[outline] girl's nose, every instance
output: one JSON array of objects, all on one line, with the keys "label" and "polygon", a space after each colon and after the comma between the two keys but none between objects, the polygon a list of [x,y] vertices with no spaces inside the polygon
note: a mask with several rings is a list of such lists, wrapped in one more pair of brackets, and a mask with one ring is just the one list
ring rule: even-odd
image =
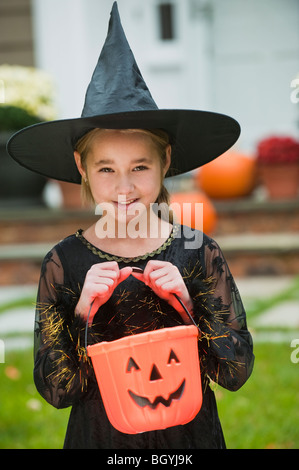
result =
[{"label": "girl's nose", "polygon": [[117,183],[117,190],[118,194],[126,195],[130,193],[134,188],[133,182],[132,181],[130,177],[126,175],[122,175],[124,176],[120,176]]}]

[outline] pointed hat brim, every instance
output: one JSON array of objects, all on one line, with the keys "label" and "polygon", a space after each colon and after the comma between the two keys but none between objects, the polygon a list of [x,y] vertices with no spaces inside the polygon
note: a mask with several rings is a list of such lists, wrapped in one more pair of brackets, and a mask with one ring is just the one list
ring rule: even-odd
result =
[{"label": "pointed hat brim", "polygon": [[172,164],[167,176],[188,172],[211,161],[229,149],[236,141],[240,134],[240,127],[237,121],[228,116],[212,112],[192,110],[158,109],[144,81],[128,43],[121,25],[116,2],[112,8],[107,37],[86,94],[84,107],[80,118],[54,121],[37,124],[23,129],[12,136],[7,145],[8,153],[22,166],[49,178],[76,183],[81,183],[81,177],[76,166],[73,153],[77,142],[83,135],[95,128],[118,129],[163,129],[169,134],[172,147]]}]

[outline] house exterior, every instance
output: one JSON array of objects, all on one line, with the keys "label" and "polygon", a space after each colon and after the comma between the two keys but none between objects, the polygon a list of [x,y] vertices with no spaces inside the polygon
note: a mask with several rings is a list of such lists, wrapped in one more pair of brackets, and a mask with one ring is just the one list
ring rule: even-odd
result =
[{"label": "house exterior", "polygon": [[[258,140],[270,134],[289,134],[299,137],[299,79],[299,33],[299,0],[117,0],[123,26],[139,67],[156,102],[160,108],[186,108],[216,111],[231,115],[241,123],[242,134],[237,144],[238,149],[247,152],[254,152]],[[79,117],[83,106],[85,92],[107,33],[108,20],[113,0],[31,0],[1,0],[0,12],[8,4],[30,9],[32,39],[27,39],[27,45],[32,41],[32,58],[28,52],[26,61],[51,73],[55,81],[57,88],[59,118]],[[4,60],[3,50],[0,37],[0,63]],[[9,62],[9,50],[4,57]],[[3,14],[0,22],[6,22]]]}]

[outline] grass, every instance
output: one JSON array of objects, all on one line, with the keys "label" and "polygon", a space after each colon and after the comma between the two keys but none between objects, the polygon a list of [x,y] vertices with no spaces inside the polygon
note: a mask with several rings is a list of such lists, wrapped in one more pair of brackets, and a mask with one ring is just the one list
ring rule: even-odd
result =
[{"label": "grass", "polygon": [[[299,449],[299,405],[298,382],[299,363],[292,363],[291,358],[292,350],[288,342],[272,343],[262,343],[256,342],[254,351],[256,358],[253,374],[246,384],[238,392],[229,392],[219,387],[215,387],[219,413],[227,445],[231,449]],[[35,388],[32,377],[33,355],[31,350],[15,352],[6,352],[5,363],[0,363],[0,449],[51,449],[62,448],[70,409],[56,410],[41,398]],[[290,288],[267,300],[253,302],[248,312],[248,323],[268,308],[286,300],[299,299],[299,281],[297,277]],[[24,299],[24,305],[32,304],[32,299]],[[299,332],[293,332],[295,337],[299,338]],[[10,308],[16,308],[15,303],[11,303]],[[0,307],[0,313],[7,309],[7,304],[5,309]],[[18,306],[22,305],[18,300]]]},{"label": "grass", "polygon": [[[239,391],[233,393],[216,386],[216,395],[219,414],[228,448],[241,449],[299,449],[299,405],[298,382],[299,363],[294,363],[291,359],[292,349],[289,342],[283,342],[276,343],[260,343],[256,342],[254,346],[255,364],[252,375],[248,381]],[[263,299],[255,299],[247,310],[248,323],[249,325],[261,314],[268,309],[287,301],[299,300],[299,277],[296,277],[288,288],[269,298]],[[255,333],[276,331],[283,334],[289,332],[293,338],[299,338],[299,332],[286,327],[270,326],[255,328]]]},{"label": "grass", "polygon": [[299,405],[298,380],[299,364],[292,363],[290,358],[291,352],[290,345],[285,343],[262,343],[255,346],[255,353],[256,359],[253,374],[246,384],[237,392],[229,392],[218,387],[216,393],[219,414],[228,448],[241,449],[299,449]]},{"label": "grass", "polygon": [[5,449],[51,449],[62,448],[70,409],[61,410],[57,410],[45,402],[40,396],[36,390],[33,381],[32,373],[33,369],[33,356],[32,351],[6,353],[5,363],[0,365],[0,381],[1,385],[0,394],[1,409],[0,410],[0,448]]}]

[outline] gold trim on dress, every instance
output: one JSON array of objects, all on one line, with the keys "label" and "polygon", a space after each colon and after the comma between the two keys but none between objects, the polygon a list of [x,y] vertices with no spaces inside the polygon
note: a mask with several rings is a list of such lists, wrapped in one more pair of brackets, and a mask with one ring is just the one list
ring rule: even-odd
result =
[{"label": "gold trim on dress", "polygon": [[98,256],[102,259],[105,259],[109,261],[126,262],[124,263],[136,262],[141,260],[145,260],[146,258],[155,256],[155,255],[159,254],[167,248],[172,242],[176,236],[179,230],[179,224],[174,225],[171,233],[168,238],[160,247],[153,251],[137,257],[133,257],[129,258],[125,257],[120,257],[115,255],[111,255],[102,251],[94,246],[89,242],[87,240],[82,234],[83,230],[81,229],[78,230],[75,235],[88,249],[92,251],[92,253]]}]

